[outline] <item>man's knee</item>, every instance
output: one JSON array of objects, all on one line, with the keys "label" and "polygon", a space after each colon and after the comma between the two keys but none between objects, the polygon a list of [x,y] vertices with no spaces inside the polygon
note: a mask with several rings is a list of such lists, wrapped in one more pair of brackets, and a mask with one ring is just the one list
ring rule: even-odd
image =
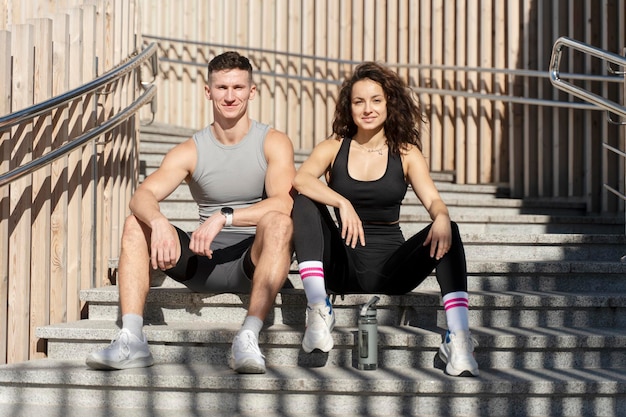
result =
[{"label": "man's knee", "polygon": [[130,247],[134,247],[141,242],[147,242],[147,238],[143,224],[132,214],[125,219],[122,236],[122,247],[126,246]]},{"label": "man's knee", "polygon": [[293,223],[291,217],[283,213],[276,211],[272,211],[263,216],[257,225],[257,233],[273,239],[279,239],[287,241],[290,241],[293,233]]}]

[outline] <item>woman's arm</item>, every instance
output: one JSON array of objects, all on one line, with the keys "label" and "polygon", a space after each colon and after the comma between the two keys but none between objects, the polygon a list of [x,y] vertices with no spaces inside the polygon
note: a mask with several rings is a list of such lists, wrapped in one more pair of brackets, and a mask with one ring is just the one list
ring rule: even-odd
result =
[{"label": "woman's arm", "polygon": [[451,244],[451,228],[449,212],[438,191],[431,176],[425,159],[422,153],[415,147],[411,147],[403,156],[403,163],[405,167],[405,174],[415,193],[422,203],[433,221],[431,229],[425,241],[424,246],[430,245],[430,256],[440,260],[449,249]]},{"label": "woman's arm", "polygon": [[322,182],[320,179],[330,168],[340,148],[341,141],[334,139],[327,139],[316,146],[311,154],[298,170],[294,179],[293,184],[297,191],[315,201],[338,209],[342,226],[341,235],[348,245],[354,248],[358,242],[365,246],[365,239],[361,221],[349,200],[329,187],[326,183]]}]

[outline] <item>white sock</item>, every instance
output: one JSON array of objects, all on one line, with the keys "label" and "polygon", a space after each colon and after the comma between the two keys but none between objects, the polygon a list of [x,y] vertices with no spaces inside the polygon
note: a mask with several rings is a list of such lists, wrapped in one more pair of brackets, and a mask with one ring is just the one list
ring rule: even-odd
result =
[{"label": "white sock", "polygon": [[130,331],[134,335],[141,340],[143,340],[143,330],[142,332],[143,324],[143,317],[139,315],[135,314],[129,314],[131,313],[122,315],[122,327]]},{"label": "white sock", "polygon": [[246,316],[246,317],[240,330],[240,332],[244,330],[251,330],[255,335],[258,338],[261,330],[263,326],[263,320],[255,316]]},{"label": "white sock", "polygon": [[323,263],[320,261],[305,261],[298,264],[299,271],[303,284],[308,304],[309,305],[325,302],[327,297],[325,285]]},{"label": "white sock", "polygon": [[457,331],[469,331],[469,319],[468,315],[469,301],[468,292],[459,291],[446,294],[443,298],[443,303],[446,315],[448,329],[451,333],[455,333]]}]

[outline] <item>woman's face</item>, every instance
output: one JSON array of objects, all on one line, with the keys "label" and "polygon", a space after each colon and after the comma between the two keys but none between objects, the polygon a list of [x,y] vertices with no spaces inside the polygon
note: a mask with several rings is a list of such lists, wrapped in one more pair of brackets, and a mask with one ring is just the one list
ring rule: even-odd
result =
[{"label": "woman's face", "polygon": [[373,130],[380,129],[383,125],[387,117],[387,110],[385,94],[381,85],[369,79],[358,80],[352,87],[351,98],[351,110],[353,120],[359,130]]}]

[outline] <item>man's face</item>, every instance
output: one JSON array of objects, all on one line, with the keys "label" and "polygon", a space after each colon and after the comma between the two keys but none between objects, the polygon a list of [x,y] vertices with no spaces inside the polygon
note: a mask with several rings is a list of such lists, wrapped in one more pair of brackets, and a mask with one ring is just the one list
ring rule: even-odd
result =
[{"label": "man's face", "polygon": [[213,107],[216,114],[228,119],[232,119],[240,117],[246,113],[248,101],[254,98],[256,90],[256,86],[251,82],[248,71],[237,69],[214,71],[209,80],[209,85],[205,87],[205,93],[207,98],[213,102]]}]

